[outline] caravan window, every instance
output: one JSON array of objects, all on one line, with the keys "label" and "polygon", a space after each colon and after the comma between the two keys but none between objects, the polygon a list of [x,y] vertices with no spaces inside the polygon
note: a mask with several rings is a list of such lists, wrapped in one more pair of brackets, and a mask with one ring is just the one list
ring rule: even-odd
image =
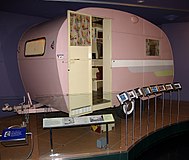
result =
[{"label": "caravan window", "polygon": [[159,40],[150,39],[146,39],[146,55],[149,56],[159,56]]},{"label": "caravan window", "polygon": [[45,51],[45,50],[46,39],[44,38],[38,38],[40,39],[35,39],[27,41],[25,45],[25,56],[40,56],[44,55]]}]

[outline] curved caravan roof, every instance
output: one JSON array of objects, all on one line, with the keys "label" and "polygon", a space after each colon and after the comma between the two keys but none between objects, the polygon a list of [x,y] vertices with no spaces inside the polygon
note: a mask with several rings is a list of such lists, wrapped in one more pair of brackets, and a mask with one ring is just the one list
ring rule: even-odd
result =
[{"label": "curved caravan roof", "polygon": [[[18,60],[20,72],[25,89],[28,91],[33,99],[45,104],[52,106],[71,115],[79,115],[92,112],[96,110],[109,107],[116,103],[112,94],[121,91],[153,84],[172,82],[174,73],[173,59],[171,47],[168,38],[161,29],[149,22],[135,15],[116,10],[100,8],[85,8],[75,12],[71,13],[69,18],[64,17],[34,26],[24,33],[19,43],[18,50]],[[78,23],[77,14],[87,22],[90,17],[90,30],[85,28],[81,32],[82,37],[78,37],[78,27],[82,21]],[[95,91],[98,95],[99,90],[103,90],[103,95],[101,98],[109,101],[102,100],[104,104],[99,104],[93,101]],[[94,46],[98,49],[98,54],[93,54],[93,50]],[[100,50],[96,47],[101,45],[103,53],[99,56]],[[88,35],[89,41],[84,41],[84,35]],[[99,24],[95,21],[101,19]],[[71,25],[74,20],[74,26]]]}]

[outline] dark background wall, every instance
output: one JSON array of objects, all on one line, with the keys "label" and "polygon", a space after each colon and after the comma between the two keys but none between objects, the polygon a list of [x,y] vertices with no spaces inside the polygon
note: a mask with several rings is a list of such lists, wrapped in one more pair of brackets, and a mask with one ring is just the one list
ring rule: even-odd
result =
[{"label": "dark background wall", "polygon": [[2,112],[1,109],[4,103],[9,103],[10,105],[14,105],[18,104],[24,100],[22,98],[25,94],[24,90],[19,73],[17,62],[17,48],[19,40],[26,29],[33,25],[38,24],[38,23],[47,20],[42,18],[22,15],[9,13],[7,12],[1,12],[0,10],[0,117],[12,115],[14,113]]},{"label": "dark background wall", "polygon": [[[47,20],[43,18],[9,13],[7,12],[0,12],[0,117],[10,116],[15,113],[9,112],[2,112],[1,109],[4,104],[8,103],[11,105],[15,105],[21,103],[23,99],[22,98],[25,94],[24,90],[19,73],[17,62],[17,48],[18,42],[22,34],[25,30],[31,26]],[[188,63],[189,57],[189,23],[172,23],[170,24],[165,24],[161,26],[167,35],[170,41],[172,46],[174,59],[175,69],[175,76],[174,80],[181,82],[183,89],[181,93],[181,99],[184,101],[189,101],[189,96],[187,92],[189,87],[188,78],[189,80],[189,61]]]},{"label": "dark background wall", "polygon": [[188,95],[189,87],[189,22],[184,22],[186,23],[174,23],[166,24],[162,25],[162,28],[168,37],[172,47],[174,60],[174,81],[177,81],[181,83],[182,87],[181,96],[181,100],[184,101],[189,101],[189,93]]}]

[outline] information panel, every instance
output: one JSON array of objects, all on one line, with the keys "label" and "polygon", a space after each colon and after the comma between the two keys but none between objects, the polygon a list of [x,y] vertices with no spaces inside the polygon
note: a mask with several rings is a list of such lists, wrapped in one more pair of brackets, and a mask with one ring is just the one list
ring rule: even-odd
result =
[{"label": "information panel", "polygon": [[114,118],[112,114],[106,114],[102,115],[94,115],[90,116],[74,117],[65,117],[49,118],[44,118],[43,121],[43,128],[50,128],[61,127],[78,126],[85,125],[100,124],[111,123],[115,122]]}]

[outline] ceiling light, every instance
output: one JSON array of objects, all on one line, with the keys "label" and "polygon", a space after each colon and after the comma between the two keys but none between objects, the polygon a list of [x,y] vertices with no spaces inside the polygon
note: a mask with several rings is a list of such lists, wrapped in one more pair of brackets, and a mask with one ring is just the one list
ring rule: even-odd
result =
[{"label": "ceiling light", "polygon": [[141,3],[140,4],[145,2],[143,1],[145,0],[137,0],[137,3]]},{"label": "ceiling light", "polygon": [[166,19],[170,21],[173,21],[179,17],[176,15],[168,15],[164,17]]}]

